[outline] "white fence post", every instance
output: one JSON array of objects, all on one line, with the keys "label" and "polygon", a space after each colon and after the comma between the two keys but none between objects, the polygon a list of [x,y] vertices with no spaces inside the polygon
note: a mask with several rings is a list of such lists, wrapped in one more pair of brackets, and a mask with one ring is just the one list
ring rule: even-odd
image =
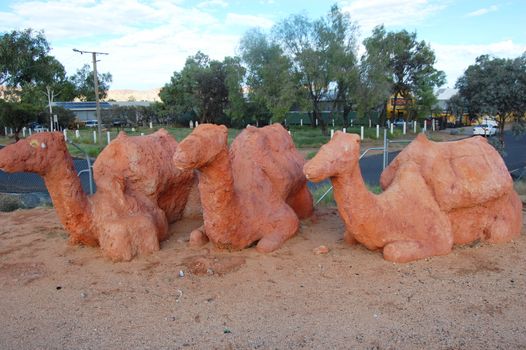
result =
[{"label": "white fence post", "polygon": [[63,132],[64,137],[65,141],[68,141],[67,129],[64,129]]},{"label": "white fence post", "polygon": [[96,145],[97,141],[97,135],[96,131],[93,131],[93,141]]},{"label": "white fence post", "polygon": [[303,126],[303,119],[300,119],[300,126]]},{"label": "white fence post", "polygon": [[107,133],[107,143],[110,144],[111,140],[111,135],[109,131]]},{"label": "white fence post", "polygon": [[403,135],[406,135],[406,125],[407,127],[405,120],[403,123]]},{"label": "white fence post", "polygon": [[316,117],[315,124],[317,127],[319,123],[319,122],[317,118]]},{"label": "white fence post", "polygon": [[8,134],[8,128],[6,127],[4,127],[5,135],[7,138]]},{"label": "white fence post", "polygon": [[332,126],[334,127],[335,126],[335,122],[333,118],[332,120]]},{"label": "white fence post", "polygon": [[149,128],[152,129],[153,128],[153,124],[151,121],[149,124]]},{"label": "white fence post", "polygon": [[343,133],[346,133],[346,128],[343,128],[342,132],[343,130]]},{"label": "white fence post", "polygon": [[199,125],[198,121],[195,122],[195,127],[198,127]]},{"label": "white fence post", "polygon": [[392,122],[390,125],[390,133],[393,134],[394,132],[394,125]]},{"label": "white fence post", "polygon": [[32,134],[32,130],[30,127],[28,130],[29,134],[30,137]]},{"label": "white fence post", "polygon": [[417,131],[417,122],[415,119],[413,122],[413,129],[415,130],[413,130],[416,135]]},{"label": "white fence post", "polygon": [[361,129],[360,132],[360,139],[363,140],[364,138],[364,126],[361,126],[360,129]]},{"label": "white fence post", "polygon": [[334,134],[334,129],[331,129],[330,135],[331,139],[333,138]]},{"label": "white fence post", "polygon": [[143,136],[144,136],[144,133],[142,131],[140,135]]},{"label": "white fence post", "polygon": [[79,130],[75,130],[75,136],[77,139],[80,138],[80,134]]},{"label": "white fence post", "polygon": [[190,119],[189,126],[192,130],[194,127],[194,122],[191,120]]},{"label": "white fence post", "polygon": [[380,133],[380,129],[378,123],[376,126],[376,138],[379,139]]},{"label": "white fence post", "polygon": [[427,130],[427,121],[428,120],[424,119],[424,124],[423,129],[425,133]]},{"label": "white fence post", "polygon": [[23,127],[22,130],[23,136],[25,139],[26,135],[26,127]]}]

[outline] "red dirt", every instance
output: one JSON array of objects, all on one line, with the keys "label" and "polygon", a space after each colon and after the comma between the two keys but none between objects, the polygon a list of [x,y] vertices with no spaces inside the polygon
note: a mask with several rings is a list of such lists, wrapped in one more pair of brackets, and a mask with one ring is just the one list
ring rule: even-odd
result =
[{"label": "red dirt", "polygon": [[[516,349],[526,347],[526,240],[524,235],[512,242],[495,245],[480,243],[454,248],[451,254],[404,264],[395,264],[385,261],[379,252],[370,251],[360,245],[350,246],[342,241],[344,227],[334,207],[316,211],[316,220],[303,221],[299,233],[275,252],[263,255],[250,248],[237,252],[219,251],[210,244],[198,249],[187,248],[188,233],[203,223],[198,220],[183,220],[170,227],[171,238],[162,243],[162,250],[126,263],[112,263],[96,248],[68,245],[66,236],[53,209],[33,209],[0,214],[0,349],[56,348],[85,349],[169,348],[208,349],[473,349],[489,348]],[[329,247],[329,254],[316,255],[312,250],[322,245]],[[212,269],[214,273],[202,273],[204,267]],[[191,272],[200,262],[203,267]]]}]

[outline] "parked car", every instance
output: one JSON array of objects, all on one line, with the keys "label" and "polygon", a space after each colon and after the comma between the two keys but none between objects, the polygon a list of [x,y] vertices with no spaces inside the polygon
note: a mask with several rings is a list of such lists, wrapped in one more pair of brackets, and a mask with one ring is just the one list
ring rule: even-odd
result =
[{"label": "parked car", "polygon": [[116,119],[112,119],[112,126],[115,127],[119,128],[120,127],[126,127],[128,126],[128,122],[127,119],[121,118],[114,118]]},{"label": "parked car", "polygon": [[403,127],[404,121],[406,124],[406,128],[409,128],[413,126],[413,121],[407,121],[403,119],[395,119],[397,120],[393,121],[393,125],[396,127]]},{"label": "parked car", "polygon": [[476,125],[473,129],[473,135],[489,136],[493,136],[496,134],[497,130],[495,126],[490,124],[478,124],[480,125]]},{"label": "parked car", "polygon": [[87,120],[85,124],[86,128],[87,127],[93,128],[98,126],[98,121],[96,120]]},{"label": "parked car", "polygon": [[33,124],[32,128],[33,132],[46,132],[50,130],[48,128],[43,126],[39,124]]}]

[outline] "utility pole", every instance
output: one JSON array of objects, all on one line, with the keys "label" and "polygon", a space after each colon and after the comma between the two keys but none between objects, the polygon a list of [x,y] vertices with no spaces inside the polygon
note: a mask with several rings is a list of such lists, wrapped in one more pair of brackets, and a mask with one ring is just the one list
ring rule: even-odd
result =
[{"label": "utility pole", "polygon": [[97,69],[96,64],[97,60],[96,58],[97,54],[102,55],[108,55],[108,53],[101,52],[87,51],[79,50],[74,48],[73,51],[81,53],[81,54],[86,53],[92,53],[93,69],[93,74],[95,94],[96,104],[96,111],[98,131],[98,141],[101,146],[102,144],[102,124],[100,111],[100,107],[98,83]]}]

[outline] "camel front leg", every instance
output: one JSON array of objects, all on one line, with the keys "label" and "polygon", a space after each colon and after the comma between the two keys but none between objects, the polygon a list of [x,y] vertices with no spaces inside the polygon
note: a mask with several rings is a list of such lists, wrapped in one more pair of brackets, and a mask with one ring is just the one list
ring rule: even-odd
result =
[{"label": "camel front leg", "polygon": [[105,224],[100,236],[100,246],[104,253],[104,255],[114,261],[129,261],[137,255],[151,253],[160,249],[158,237],[159,236],[158,229],[154,223],[154,219],[146,215],[144,216],[137,216],[120,219],[114,222]]},{"label": "camel front leg", "polygon": [[205,231],[204,225],[203,225],[198,228],[194,230],[190,233],[189,245],[192,247],[200,247],[208,243],[209,239]]},{"label": "camel front leg", "polygon": [[261,253],[268,253],[279,249],[283,244],[286,241],[291,237],[295,235],[299,227],[299,220],[294,211],[287,205],[283,204],[282,210],[275,210],[273,216],[275,219],[269,223],[271,226],[269,232],[264,234],[264,235],[259,241],[256,247],[256,250]]},{"label": "camel front leg", "polygon": [[299,219],[303,219],[307,218],[311,216],[314,210],[313,205],[313,201],[312,196],[306,184],[304,184],[299,191],[291,195],[287,199],[287,203],[294,211],[297,215]]},{"label": "camel front leg", "polygon": [[383,251],[383,255],[386,260],[398,263],[404,263],[433,256],[445,255],[451,252],[452,246],[452,242],[425,242],[414,240],[404,240],[402,241],[394,241],[384,246]]}]

